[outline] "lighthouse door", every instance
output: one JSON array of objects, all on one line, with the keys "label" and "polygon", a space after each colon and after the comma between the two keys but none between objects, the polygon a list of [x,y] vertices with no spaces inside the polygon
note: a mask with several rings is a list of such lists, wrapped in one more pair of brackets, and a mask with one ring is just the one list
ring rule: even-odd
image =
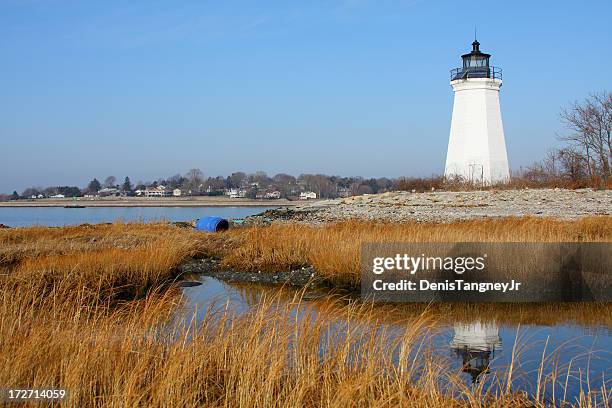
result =
[{"label": "lighthouse door", "polygon": [[481,164],[475,163],[473,162],[469,164],[469,179],[472,184],[477,185],[482,185],[483,181],[484,171],[483,165]]}]

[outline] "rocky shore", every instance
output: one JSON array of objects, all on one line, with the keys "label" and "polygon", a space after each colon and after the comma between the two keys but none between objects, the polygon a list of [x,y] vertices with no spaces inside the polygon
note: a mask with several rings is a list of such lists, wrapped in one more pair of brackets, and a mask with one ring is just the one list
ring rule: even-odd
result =
[{"label": "rocky shore", "polygon": [[244,223],[248,225],[264,225],[273,222],[298,222],[316,224],[353,219],[398,222],[414,221],[447,223],[462,220],[516,216],[537,216],[571,220],[585,216],[604,215],[612,215],[612,190],[600,191],[588,189],[575,190],[555,189],[525,189],[523,190],[503,190],[456,192],[429,192],[425,193],[393,192],[303,203],[294,207],[269,210],[261,214],[245,218]]},{"label": "rocky shore", "polygon": [[210,276],[223,281],[230,282],[256,283],[265,284],[282,284],[290,286],[301,287],[319,288],[329,286],[329,283],[324,280],[319,278],[314,268],[309,266],[289,271],[271,273],[235,271],[228,268],[223,268],[218,260],[210,258],[205,258],[201,259],[194,259],[184,263],[179,268],[180,276],[184,277],[190,275],[199,275]]}]

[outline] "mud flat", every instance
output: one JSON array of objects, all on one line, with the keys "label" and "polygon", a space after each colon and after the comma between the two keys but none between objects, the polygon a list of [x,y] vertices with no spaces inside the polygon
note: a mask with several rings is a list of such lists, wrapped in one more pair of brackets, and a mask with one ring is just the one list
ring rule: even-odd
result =
[{"label": "mud flat", "polygon": [[353,219],[379,221],[402,222],[410,221],[446,223],[463,220],[517,216],[553,217],[558,219],[571,220],[585,216],[612,215],[612,190],[600,191],[588,189],[575,190],[555,189],[527,189],[515,190],[456,192],[430,192],[426,193],[394,192],[372,195],[367,195],[305,203],[299,203],[291,208],[282,208],[245,218],[245,224],[265,224],[273,222],[299,222],[316,224]]}]

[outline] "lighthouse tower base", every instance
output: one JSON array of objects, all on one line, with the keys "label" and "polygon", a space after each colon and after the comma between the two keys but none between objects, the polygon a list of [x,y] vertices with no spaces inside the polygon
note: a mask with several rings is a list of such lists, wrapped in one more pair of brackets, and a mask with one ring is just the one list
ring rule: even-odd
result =
[{"label": "lighthouse tower base", "polygon": [[459,178],[463,180],[477,184],[492,184],[509,181],[510,176],[499,100],[499,91],[502,84],[501,80],[489,78],[470,78],[450,81],[455,94],[450,135],[445,170],[445,177],[449,179]]}]

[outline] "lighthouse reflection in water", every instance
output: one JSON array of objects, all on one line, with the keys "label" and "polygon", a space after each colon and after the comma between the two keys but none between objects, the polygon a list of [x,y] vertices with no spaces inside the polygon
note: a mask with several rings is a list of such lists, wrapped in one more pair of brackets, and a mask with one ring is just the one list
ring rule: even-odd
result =
[{"label": "lighthouse reflection in water", "polygon": [[471,375],[473,383],[477,383],[480,375],[488,372],[490,360],[494,357],[496,351],[501,350],[501,339],[499,335],[499,329],[497,325],[493,323],[488,323],[474,322],[469,324],[459,323],[454,324],[454,335],[450,345],[452,350],[462,361],[462,371]]}]

